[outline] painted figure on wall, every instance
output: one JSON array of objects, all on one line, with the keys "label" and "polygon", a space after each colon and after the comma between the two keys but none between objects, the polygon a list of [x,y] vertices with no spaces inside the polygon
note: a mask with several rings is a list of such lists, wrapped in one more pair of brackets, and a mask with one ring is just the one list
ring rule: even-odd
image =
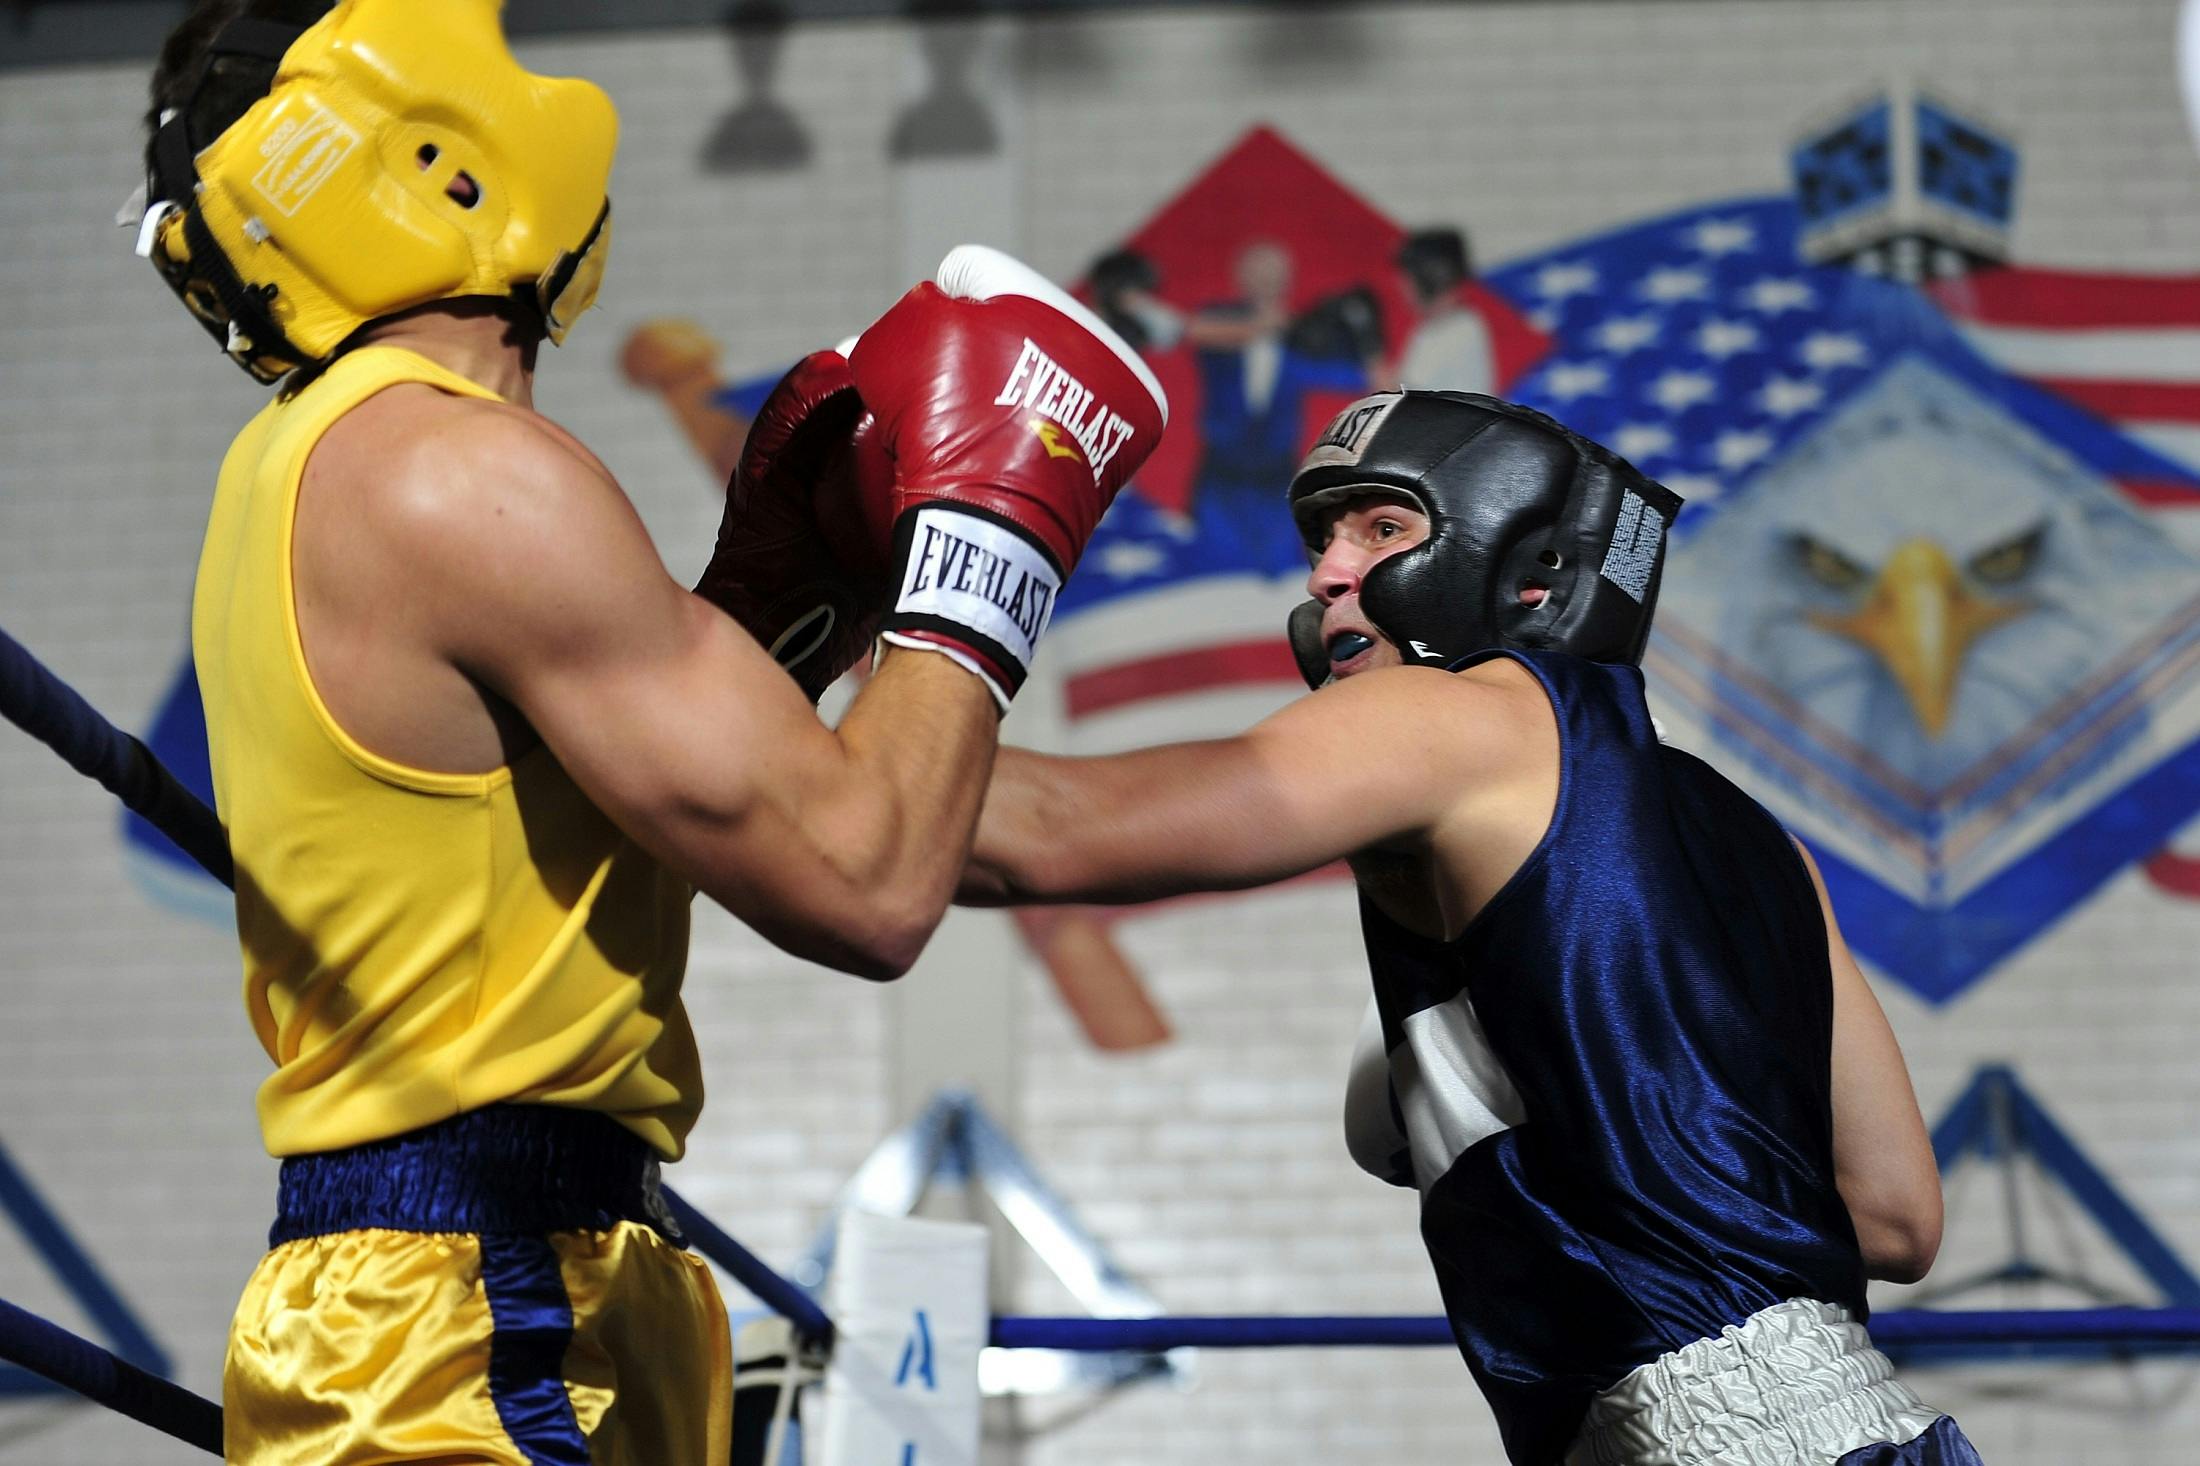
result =
[{"label": "painted figure on wall", "polygon": [[1419,230],[1405,239],[1393,259],[1417,315],[1395,367],[1382,378],[1408,388],[1494,394],[1498,386],[1491,334],[1482,308],[1466,287],[1473,278],[1467,238],[1463,230],[1448,227]]}]

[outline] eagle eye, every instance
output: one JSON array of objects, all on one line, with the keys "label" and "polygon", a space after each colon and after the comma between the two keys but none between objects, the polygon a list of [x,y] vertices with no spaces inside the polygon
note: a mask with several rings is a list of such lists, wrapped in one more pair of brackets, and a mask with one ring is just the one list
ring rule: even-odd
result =
[{"label": "eagle eye", "polygon": [[2027,576],[2034,568],[2044,546],[2045,525],[2037,525],[1987,548],[1970,558],[1967,567],[1972,575],[1989,585],[2009,585]]},{"label": "eagle eye", "polygon": [[1797,533],[1792,537],[1791,548],[1797,564],[1820,585],[1834,589],[1852,589],[1865,583],[1869,577],[1867,571],[1849,557],[1807,533]]}]

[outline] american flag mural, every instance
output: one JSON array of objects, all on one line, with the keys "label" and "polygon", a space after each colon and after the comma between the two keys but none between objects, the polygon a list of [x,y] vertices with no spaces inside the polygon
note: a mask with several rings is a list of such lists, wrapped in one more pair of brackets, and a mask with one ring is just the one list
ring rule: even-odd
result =
[{"label": "american flag mural", "polygon": [[[2200,281],[1997,266],[1918,287],[1801,259],[1797,203],[1785,196],[1724,200],[1586,237],[1485,272],[1476,305],[1518,344],[1495,385],[1614,447],[1687,497],[1647,671],[1671,736],[1719,761],[1815,846],[1856,949],[1928,1001],[1953,998],[2135,860],[2174,890],[2193,868],[2161,847],[2200,807],[2200,561],[2184,546],[2200,480]],[[1196,472],[1119,503],[1062,605],[1050,647],[1069,749],[1087,752],[1233,732],[1302,692],[1280,632],[1305,570],[1274,544],[1249,543],[1199,512]],[[1366,253],[1358,278],[1372,290],[1388,275],[1391,235]],[[1224,259],[1253,231],[1233,219],[1205,247]],[[1339,183],[1325,177],[1301,229],[1317,233]],[[1308,398],[1302,445],[1338,400]],[[1173,432],[1194,433],[1203,414],[1179,399]],[[1404,313],[1385,320],[1392,347],[1413,325]],[[1164,216],[1194,213],[1198,184]],[[1265,511],[1283,522],[1278,478]]]},{"label": "american flag mural", "polygon": [[[1999,368],[2090,412],[2188,473],[2200,472],[2200,276],[2151,277],[2012,267],[1933,287],[1930,293],[1968,344]],[[2141,474],[2124,483],[2135,498],[2172,508],[2193,507],[2194,499],[2184,477],[2158,481]]]}]

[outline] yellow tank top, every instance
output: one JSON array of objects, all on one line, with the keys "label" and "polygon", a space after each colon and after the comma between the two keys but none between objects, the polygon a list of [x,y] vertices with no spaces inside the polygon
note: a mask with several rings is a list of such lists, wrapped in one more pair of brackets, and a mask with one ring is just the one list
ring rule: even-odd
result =
[{"label": "yellow tank top", "polygon": [[369,751],[339,727],[309,677],[294,609],[291,546],[297,497],[307,456],[333,421],[391,384],[421,381],[453,394],[492,398],[495,394],[410,352],[366,347],[341,357],[315,381],[271,403],[235,439],[221,470],[194,592],[193,647],[205,711],[217,805],[234,853],[246,1009],[275,1070],[258,1092],[264,1143],[278,1157],[385,1138],[497,1102],[530,1102],[603,1111],[675,1159],[702,1102],[698,1056],[679,994],[688,945],[689,888],[632,844],[584,796],[545,747],[484,775],[411,769]]}]

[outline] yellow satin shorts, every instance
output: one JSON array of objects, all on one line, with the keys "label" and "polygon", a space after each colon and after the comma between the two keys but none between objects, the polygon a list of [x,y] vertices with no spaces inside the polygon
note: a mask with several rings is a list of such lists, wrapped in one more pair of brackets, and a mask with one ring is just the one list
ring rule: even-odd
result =
[{"label": "yellow satin shorts", "polygon": [[256,1269],[235,1313],[224,1372],[225,1460],[245,1466],[357,1466],[421,1462],[456,1466],[725,1466],[730,1450],[731,1352],[726,1313],[707,1265],[640,1223],[620,1222],[599,1230],[482,1233],[351,1230],[287,1241],[270,1251]]}]

